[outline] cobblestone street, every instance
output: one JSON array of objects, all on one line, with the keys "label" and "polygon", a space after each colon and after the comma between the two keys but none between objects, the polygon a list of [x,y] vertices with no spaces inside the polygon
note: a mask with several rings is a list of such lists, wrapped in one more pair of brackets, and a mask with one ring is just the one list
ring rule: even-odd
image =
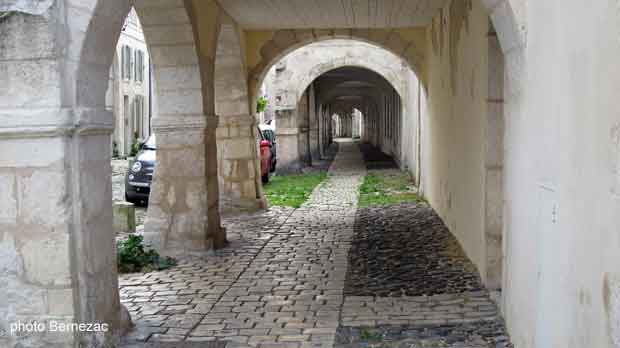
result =
[{"label": "cobblestone street", "polygon": [[328,179],[317,187],[308,201],[297,209],[272,207],[268,211],[224,219],[231,245],[202,259],[186,260],[170,270],[143,274],[122,275],[120,281],[121,300],[129,309],[136,327],[123,339],[126,347],[158,346],[163,347],[205,347],[206,342],[227,342],[227,347],[342,347],[509,347],[509,343],[495,305],[480,285],[473,268],[441,221],[427,205],[403,204],[388,207],[357,209],[358,188],[366,172],[366,166],[357,143],[341,142],[338,153],[330,166]]}]

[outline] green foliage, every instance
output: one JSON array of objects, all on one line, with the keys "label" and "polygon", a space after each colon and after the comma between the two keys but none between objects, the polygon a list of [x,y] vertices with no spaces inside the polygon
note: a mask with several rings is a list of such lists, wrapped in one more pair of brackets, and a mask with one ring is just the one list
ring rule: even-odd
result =
[{"label": "green foliage", "polygon": [[117,261],[119,273],[148,272],[166,269],[176,265],[176,260],[169,257],[161,257],[154,249],[145,250],[143,243],[143,237],[138,235],[130,235],[128,239],[117,241]]},{"label": "green foliage", "polygon": [[360,339],[364,341],[379,340],[381,340],[382,336],[380,333],[372,330],[366,329],[362,329],[360,333]]},{"label": "green foliage", "polygon": [[267,99],[263,96],[262,96],[258,98],[257,103],[257,112],[260,113],[264,111],[265,111],[267,104]]},{"label": "green foliage", "polygon": [[365,207],[376,205],[386,205],[397,204],[403,202],[421,202],[424,200],[418,196],[416,192],[412,190],[413,184],[408,173],[404,172],[391,173],[377,173],[379,172],[366,175],[359,191],[360,192],[358,206]]},{"label": "green foliage", "polygon": [[317,173],[312,173],[297,175],[275,176],[271,178],[269,183],[264,186],[266,196],[270,204],[276,206],[284,206],[298,208],[308,199],[314,188],[324,180],[327,176],[327,172],[319,172]]},{"label": "green foliage", "polygon": [[138,133],[136,132],[134,135],[133,141],[131,147],[130,156],[136,156],[140,149],[140,142],[138,137]]}]

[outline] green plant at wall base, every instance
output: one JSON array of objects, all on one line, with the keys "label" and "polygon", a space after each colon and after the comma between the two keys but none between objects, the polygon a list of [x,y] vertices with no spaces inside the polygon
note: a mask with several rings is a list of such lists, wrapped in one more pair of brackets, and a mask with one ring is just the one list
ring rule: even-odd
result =
[{"label": "green plant at wall base", "polygon": [[117,241],[117,257],[118,273],[148,272],[166,269],[176,265],[176,260],[169,257],[161,257],[155,250],[151,249],[146,250],[143,244],[143,237],[138,235],[130,235],[128,239]]},{"label": "green plant at wall base", "polygon": [[360,339],[364,341],[379,340],[383,337],[382,336],[380,333],[366,329],[362,329],[360,333]]},{"label": "green plant at wall base", "polygon": [[376,205],[385,205],[396,204],[404,202],[425,202],[413,189],[413,184],[408,173],[403,172],[389,173],[370,173],[366,175],[362,184],[359,189],[359,196],[358,207],[366,207]]},{"label": "green plant at wall base", "polygon": [[267,99],[264,97],[262,96],[258,98],[257,103],[257,112],[260,113],[265,111],[267,104]]},{"label": "green plant at wall base", "polygon": [[270,180],[269,184],[264,185],[264,191],[270,205],[277,206],[282,206],[298,208],[307,200],[314,189],[318,185],[327,177],[327,172],[320,172],[318,173],[312,173],[297,175],[274,176]]}]

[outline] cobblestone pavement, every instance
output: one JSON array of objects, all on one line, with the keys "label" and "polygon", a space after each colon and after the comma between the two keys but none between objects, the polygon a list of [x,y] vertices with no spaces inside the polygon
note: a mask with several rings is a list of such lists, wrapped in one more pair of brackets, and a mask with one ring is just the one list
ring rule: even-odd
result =
[{"label": "cobblestone pavement", "polygon": [[[470,323],[450,325],[440,325],[424,327],[382,326],[368,328],[350,327],[339,330],[336,340],[336,347],[343,348],[373,347],[380,348],[483,348],[510,347],[509,338],[506,334],[504,326],[498,321],[478,321]],[[361,341],[360,337],[366,338]]]},{"label": "cobblestone pavement", "polygon": [[331,347],[339,324],[348,251],[353,233],[358,188],[365,172],[361,154],[354,143],[341,143],[339,151],[330,168],[330,176],[313,193],[308,201],[298,209],[272,208],[266,212],[224,220],[229,234],[230,246],[201,260],[183,263],[170,270],[142,275],[122,275],[120,282],[121,301],[128,307],[137,326],[124,340],[127,346],[144,346],[141,342],[183,341],[187,342],[230,341],[229,346],[292,347]]},{"label": "cobblestone pavement", "polygon": [[401,203],[396,205],[361,208],[357,211],[354,238],[345,286],[345,295],[360,296],[414,296],[477,291],[482,289],[475,267],[465,255],[456,239],[449,231],[431,207],[424,203]]},{"label": "cobblestone pavement", "polygon": [[415,343],[436,345],[410,345],[406,347],[496,347],[484,343],[503,335],[503,327],[494,305],[483,291],[444,295],[387,297],[363,296],[344,296],[348,260],[355,233],[357,192],[366,170],[362,155],[357,146],[349,142],[342,142],[326,181],[317,187],[307,202],[299,208],[272,208],[264,212],[224,219],[231,245],[201,259],[189,260],[170,270],[145,274],[122,275],[120,281],[121,300],[130,311],[137,327],[124,338],[124,347],[204,347],[207,342],[228,342],[226,347],[330,347],[335,346],[350,347],[373,346],[365,335],[367,329],[378,330],[384,343],[415,339]]}]

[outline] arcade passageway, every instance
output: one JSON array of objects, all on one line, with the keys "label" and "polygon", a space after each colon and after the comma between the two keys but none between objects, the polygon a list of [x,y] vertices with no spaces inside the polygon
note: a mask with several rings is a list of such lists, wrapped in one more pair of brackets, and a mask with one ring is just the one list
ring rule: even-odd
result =
[{"label": "arcade passageway", "polygon": [[301,208],[272,208],[268,211],[224,220],[232,244],[203,260],[188,261],[171,270],[140,275],[121,276],[121,299],[131,313],[137,327],[124,338],[126,347],[142,347],[143,342],[187,341],[192,342],[228,342],[230,347],[356,347],[369,340],[367,332],[373,333],[370,340],[396,347],[405,343],[427,347],[510,347],[497,307],[481,284],[473,265],[463,253],[456,241],[426,202],[357,209],[358,190],[367,169],[359,144],[346,139],[338,139],[339,150],[330,167],[328,180],[315,189],[310,199]]},{"label": "arcade passageway", "polygon": [[[130,346],[158,340],[231,340],[245,346],[359,346],[360,340],[434,347],[509,347],[508,336],[516,348],[582,347],[613,348],[620,347],[620,106],[618,99],[620,42],[618,1],[606,0],[464,0],[21,0],[0,2],[0,347],[117,347],[128,323],[125,303],[138,327],[123,339]],[[111,159],[114,129],[127,120],[116,120],[105,101],[117,44],[128,13],[142,26],[145,48],[125,54],[116,84],[142,84],[147,64],[154,82],[147,89],[153,117],[147,122],[157,141],[154,167],[149,167],[148,209],[144,212],[143,240],[159,254],[184,261],[168,271],[122,277],[119,284],[112,205],[113,193]],[[268,207],[263,188],[259,136],[270,119],[277,143],[277,175],[303,172],[306,167],[325,162],[336,144],[339,148],[328,177],[299,209]],[[358,209],[358,190],[372,171],[406,173],[420,201]],[[52,320],[74,323],[107,323],[108,332],[9,332],[13,323]],[[114,98],[130,113],[130,95]],[[144,100],[139,98],[132,110],[141,114]],[[227,213],[255,212],[223,218]]]}]

